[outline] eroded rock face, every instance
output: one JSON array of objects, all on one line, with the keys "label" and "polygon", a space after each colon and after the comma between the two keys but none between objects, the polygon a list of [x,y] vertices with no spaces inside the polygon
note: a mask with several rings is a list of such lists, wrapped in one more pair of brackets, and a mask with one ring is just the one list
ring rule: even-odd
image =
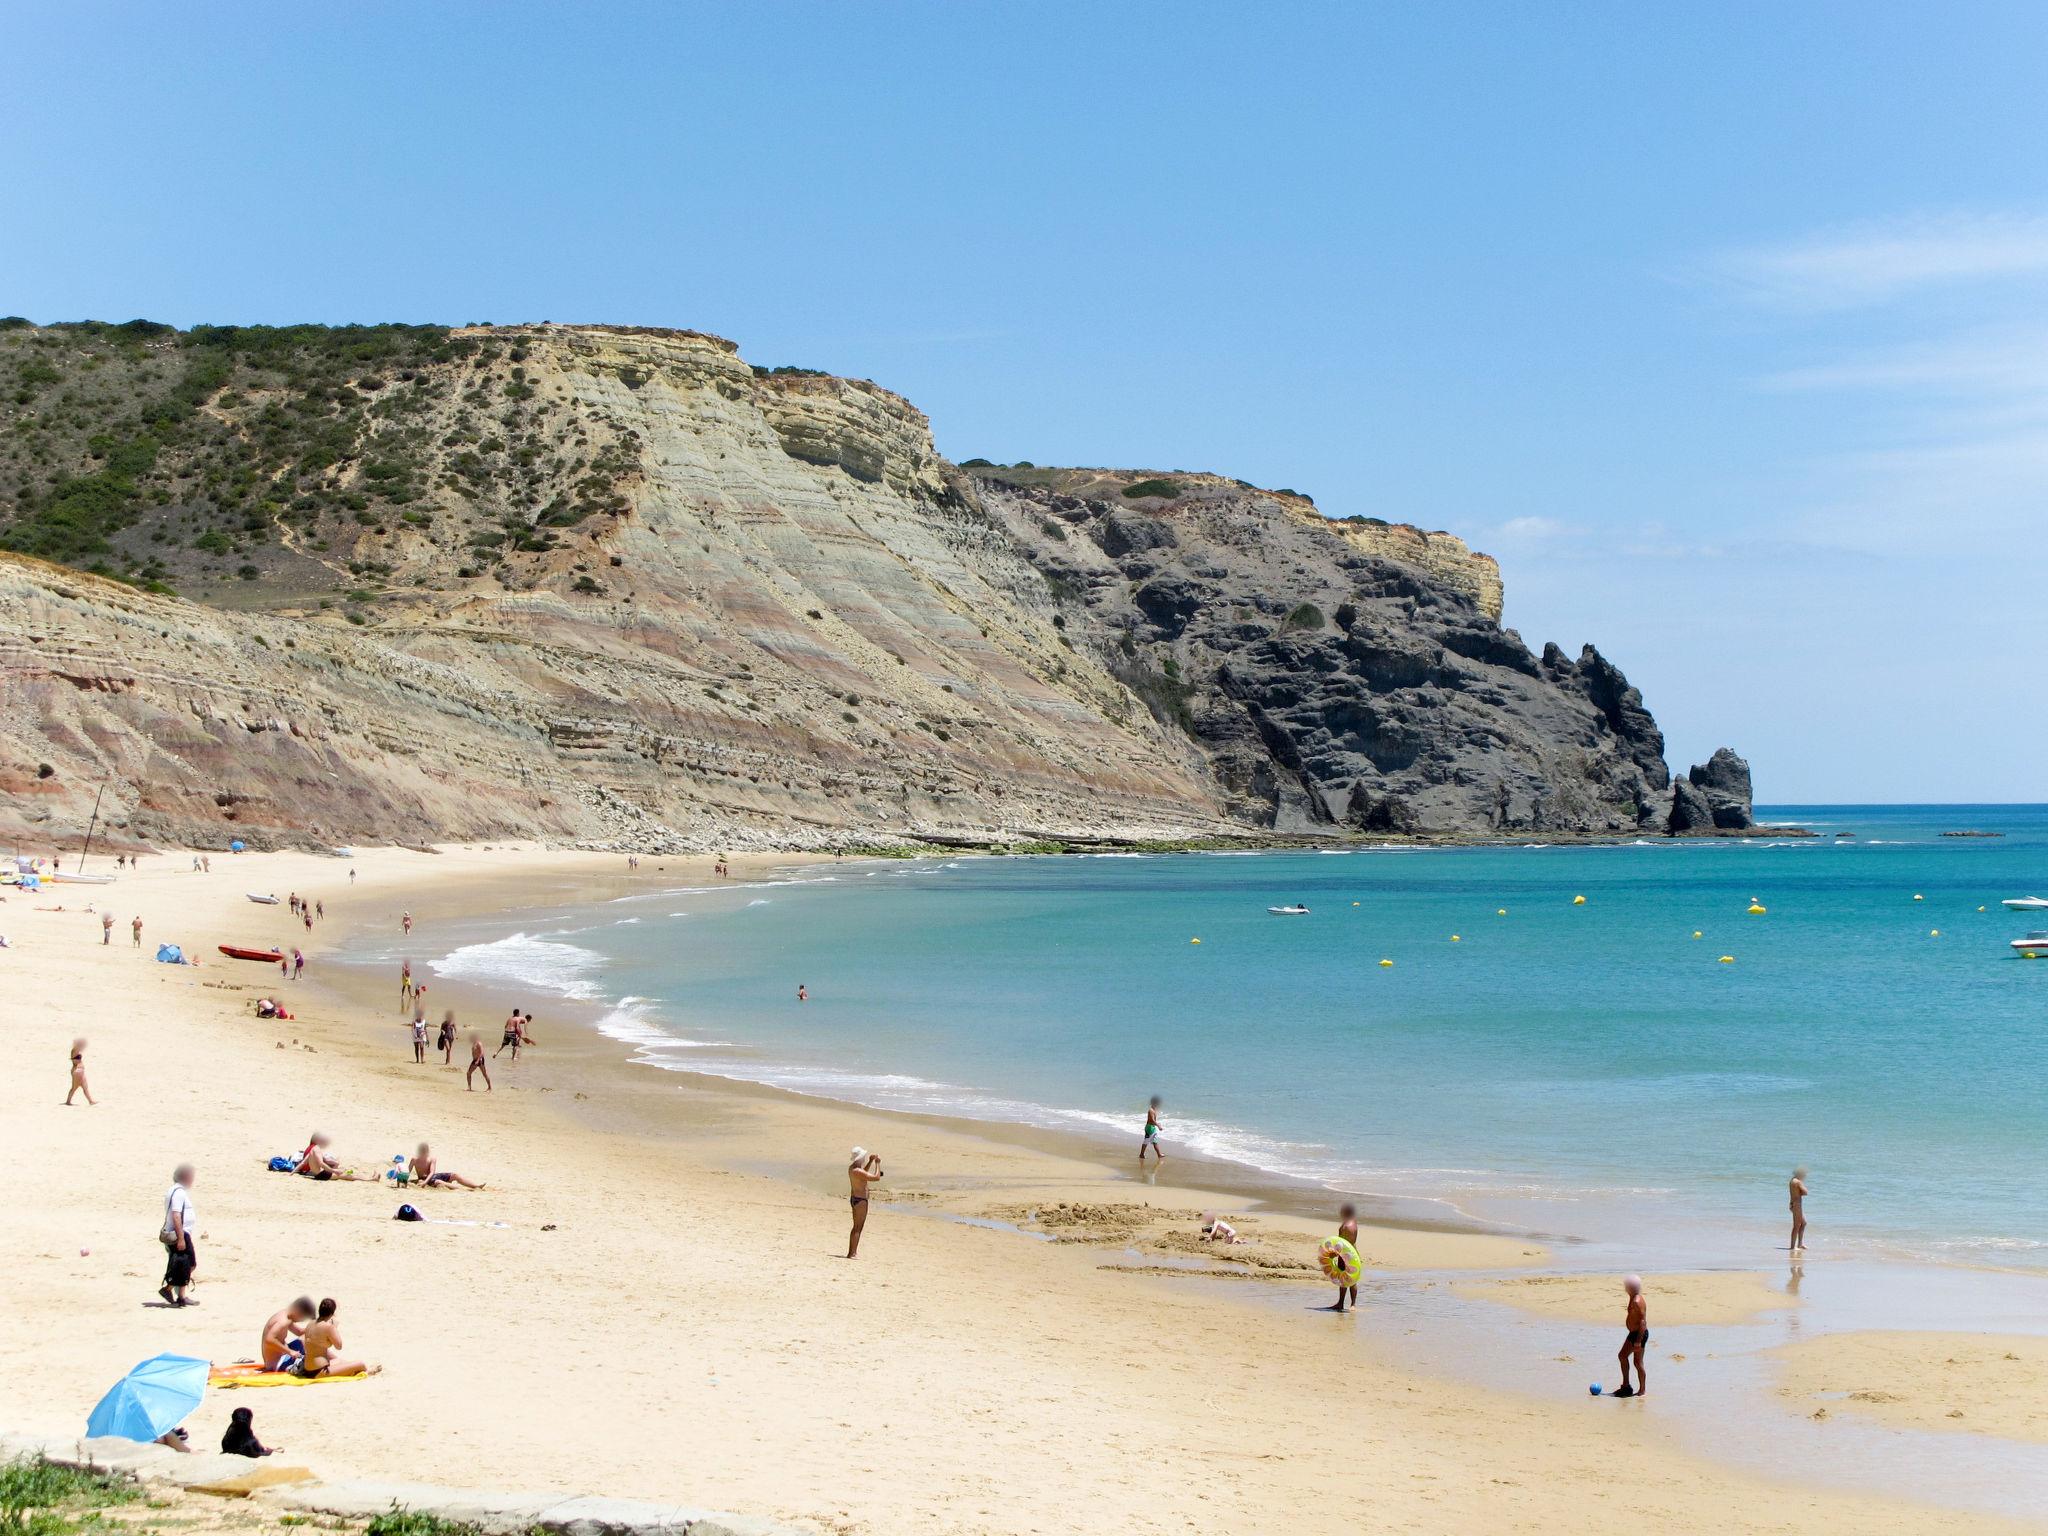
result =
[{"label": "eroded rock face", "polygon": [[[552,326],[509,328],[405,372],[327,462],[292,469],[300,499],[330,508],[294,523],[278,492],[277,539],[254,541],[242,581],[196,577],[189,602],[14,556],[0,556],[0,771],[7,821],[31,833],[81,828],[101,782],[116,831],[193,844],[378,842],[533,835],[641,847],[833,846],[859,840],[1178,837],[1256,828],[1409,833],[1618,832],[1677,823],[1657,727],[1626,678],[1594,650],[1536,657],[1500,623],[1499,570],[1448,533],[1325,519],[1301,496],[1180,474],[1133,498],[1134,471],[962,472],[935,452],[924,415],[878,385],[805,373],[757,374],[728,342],[690,332]],[[304,404],[260,378],[201,402],[209,432],[156,465],[163,485],[208,484],[204,456]],[[1722,753],[1690,777],[1716,828],[1747,805],[1747,769]],[[174,502],[140,516],[117,537],[139,548],[186,527]],[[330,510],[369,497],[360,517]]]},{"label": "eroded rock face", "polygon": [[1692,766],[1686,778],[1708,809],[1715,828],[1721,830],[1747,830],[1753,826],[1752,782],[1748,763],[1730,749],[1723,747],[1715,751],[1706,764]]},{"label": "eroded rock face", "polygon": [[[1661,734],[1627,678],[1589,646],[1575,662],[1552,646],[1540,661],[1497,620],[1499,588],[1476,578],[1492,564],[1463,552],[1458,580],[1397,558],[1417,544],[1322,518],[1299,502],[1210,477],[1093,471],[1008,471],[993,468],[976,474],[979,493],[1046,577],[1070,636],[1079,635],[1158,716],[1200,743],[1233,817],[1291,832],[1340,827],[1389,832],[1620,832],[1664,825],[1669,785]],[[1132,483],[1176,488],[1178,496],[1125,499],[1118,488]]]}]

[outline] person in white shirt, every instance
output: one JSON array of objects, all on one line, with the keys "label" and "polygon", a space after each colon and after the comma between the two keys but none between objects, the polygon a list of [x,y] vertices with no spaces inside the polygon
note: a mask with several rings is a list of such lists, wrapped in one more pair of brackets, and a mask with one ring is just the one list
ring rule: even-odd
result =
[{"label": "person in white shirt", "polygon": [[165,1278],[159,1294],[170,1306],[181,1307],[196,1304],[186,1294],[192,1282],[197,1263],[194,1230],[194,1209],[190,1193],[195,1171],[190,1164],[182,1164],[175,1170],[173,1183],[166,1196],[164,1221],[160,1238],[167,1252]]}]

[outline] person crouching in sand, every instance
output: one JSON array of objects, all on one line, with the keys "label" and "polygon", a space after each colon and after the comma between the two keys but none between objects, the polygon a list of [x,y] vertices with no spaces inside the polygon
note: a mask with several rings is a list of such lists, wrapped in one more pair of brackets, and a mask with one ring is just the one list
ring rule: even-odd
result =
[{"label": "person crouching in sand", "polygon": [[480,1182],[472,1181],[456,1173],[440,1170],[428,1144],[422,1143],[408,1165],[413,1178],[424,1187],[455,1185],[465,1189],[480,1190],[486,1187]]},{"label": "person crouching in sand", "polygon": [[[1647,1387],[1644,1359],[1648,1338],[1646,1300],[1641,1279],[1631,1274],[1624,1280],[1624,1287],[1629,1299],[1625,1318],[1626,1338],[1618,1354],[1622,1381],[1614,1396],[1627,1397],[1646,1395]],[[1634,1370],[1636,1385],[1630,1383],[1631,1363]]]},{"label": "person crouching in sand", "polygon": [[487,1091],[493,1091],[482,1039],[473,1031],[470,1037],[470,1061],[466,1076],[466,1087],[473,1092],[474,1078],[480,1071],[485,1079]]},{"label": "person crouching in sand", "polygon": [[309,1297],[301,1296],[271,1316],[264,1326],[261,1337],[260,1356],[265,1371],[282,1371],[288,1362],[299,1357],[303,1351],[301,1337],[317,1315],[315,1304]]},{"label": "person crouching in sand", "polygon": [[306,1328],[303,1341],[304,1354],[285,1364],[288,1373],[310,1379],[325,1376],[338,1377],[380,1373],[381,1365],[373,1363],[340,1358],[343,1341],[334,1320],[338,1304],[331,1298],[324,1298],[319,1304],[316,1320]]},{"label": "person crouching in sand", "polygon": [[1789,1206],[1791,1218],[1791,1229],[1788,1250],[1796,1252],[1805,1249],[1804,1235],[1807,1226],[1803,1210],[1803,1202],[1808,1192],[1806,1168],[1802,1166],[1795,1169],[1789,1183]]},{"label": "person crouching in sand", "polygon": [[883,1177],[879,1156],[857,1146],[852,1149],[849,1166],[851,1226],[847,1259],[856,1258],[869,1207],[871,1183]]}]

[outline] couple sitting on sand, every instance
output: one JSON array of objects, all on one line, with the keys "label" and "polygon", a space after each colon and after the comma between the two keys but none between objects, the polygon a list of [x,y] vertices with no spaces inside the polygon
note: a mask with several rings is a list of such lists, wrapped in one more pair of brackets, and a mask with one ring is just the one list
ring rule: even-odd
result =
[{"label": "couple sitting on sand", "polygon": [[382,1370],[379,1364],[339,1358],[342,1340],[334,1320],[337,1309],[335,1299],[325,1298],[316,1306],[310,1297],[302,1296],[272,1316],[263,1327],[260,1356],[264,1369],[309,1379],[374,1374]]}]

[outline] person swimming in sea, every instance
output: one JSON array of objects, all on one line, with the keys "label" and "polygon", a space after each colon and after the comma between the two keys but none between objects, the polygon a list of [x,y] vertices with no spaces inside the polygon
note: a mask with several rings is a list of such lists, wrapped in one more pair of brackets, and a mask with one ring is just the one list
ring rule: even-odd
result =
[{"label": "person swimming in sea", "polygon": [[1148,1149],[1159,1161],[1163,1162],[1163,1153],[1160,1147],[1161,1126],[1159,1119],[1159,1111],[1162,1106],[1162,1099],[1155,1095],[1150,1099],[1141,1142],[1140,1159],[1141,1167]]},{"label": "person swimming in sea", "polygon": [[1803,1251],[1805,1247],[1804,1237],[1806,1225],[1802,1202],[1808,1193],[1806,1168],[1802,1166],[1795,1169],[1789,1182],[1789,1206],[1791,1218],[1791,1229],[1788,1250],[1794,1252]]},{"label": "person swimming in sea", "polygon": [[[1625,1318],[1626,1336],[1618,1355],[1622,1382],[1613,1395],[1618,1398],[1646,1395],[1647,1385],[1644,1363],[1644,1355],[1648,1340],[1647,1307],[1642,1281],[1638,1276],[1630,1275],[1624,1280],[1624,1289],[1629,1299]],[[1630,1385],[1631,1363],[1634,1370],[1636,1385]]]},{"label": "person swimming in sea", "polygon": [[849,1167],[851,1226],[847,1259],[856,1258],[870,1203],[870,1191],[872,1182],[883,1177],[879,1156],[857,1145],[852,1150]]}]

